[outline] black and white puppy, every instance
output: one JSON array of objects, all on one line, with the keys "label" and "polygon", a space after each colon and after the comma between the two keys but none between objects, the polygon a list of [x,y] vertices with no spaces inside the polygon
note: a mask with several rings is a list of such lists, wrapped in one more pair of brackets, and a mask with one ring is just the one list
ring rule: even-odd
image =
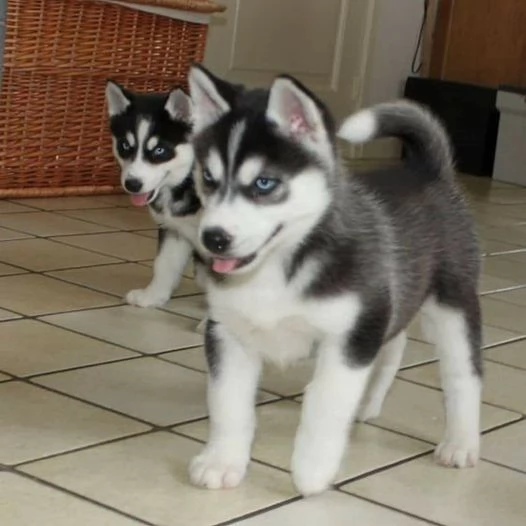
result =
[{"label": "black and white puppy", "polygon": [[398,167],[371,171],[364,174],[346,173],[336,151],[336,127],[324,103],[291,76],[277,77],[268,92],[246,92],[234,108],[227,99],[228,85],[197,65],[190,72],[190,90],[193,103],[195,133],[193,141],[200,171],[195,182],[204,208],[198,237],[210,259],[206,276],[209,313],[206,335],[206,350],[209,366],[210,437],[205,448],[191,463],[190,474],[193,483],[210,488],[236,487],[245,476],[255,429],[255,397],[263,359],[285,364],[316,353],[316,371],[306,391],[292,458],[292,477],[297,488],[304,496],[321,492],[333,482],[346,446],[352,420],[376,417],[401,361],[408,325],[421,308],[432,326],[440,360],[446,412],[445,436],[435,452],[440,464],[461,467],[475,465],[479,456],[479,419],[481,388],[481,322],[477,292],[479,253],[470,215],[455,179],[448,138],[438,121],[420,106],[404,101],[376,105],[348,117],[338,132],[343,139],[356,143],[387,136],[400,137],[408,151],[407,159]]},{"label": "black and white puppy", "polygon": [[160,306],[167,302],[178,285],[195,245],[200,212],[200,202],[195,191],[193,175],[194,157],[193,149],[189,141],[192,128],[191,119],[191,100],[180,88],[165,94],[144,94],[132,92],[109,80],[106,89],[106,96],[113,142],[114,155],[121,167],[121,183],[135,206],[147,206],[154,220],[159,227],[159,239],[158,252],[154,264],[153,277],[147,288],[132,290],[126,296],[126,302],[142,307],[153,307]]}]

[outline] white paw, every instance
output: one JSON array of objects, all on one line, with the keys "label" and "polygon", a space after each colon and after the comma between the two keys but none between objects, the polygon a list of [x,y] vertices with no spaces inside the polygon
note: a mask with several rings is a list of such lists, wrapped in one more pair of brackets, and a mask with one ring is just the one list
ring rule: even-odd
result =
[{"label": "white paw", "polygon": [[320,451],[320,455],[312,456],[307,456],[294,453],[292,460],[292,477],[294,485],[300,494],[306,497],[319,494],[327,490],[334,481],[339,467],[339,463],[332,461],[335,459],[323,459]]},{"label": "white paw", "polygon": [[150,307],[159,307],[165,304],[169,300],[169,296],[165,294],[160,294],[148,288],[143,289],[137,289],[129,291],[126,295],[125,299],[128,304],[137,306],[145,308]]},{"label": "white paw", "polygon": [[459,468],[474,467],[477,463],[479,459],[480,445],[480,440],[478,436],[476,439],[463,441],[445,440],[438,445],[435,451],[435,458],[439,464],[448,467],[455,467]]},{"label": "white paw", "polygon": [[216,452],[205,449],[202,453],[191,461],[189,472],[191,481],[194,485],[204,487],[208,489],[227,489],[237,487],[243,479],[246,473],[248,463],[248,459],[236,458],[233,456],[227,458]]},{"label": "white paw", "polygon": [[371,400],[361,406],[355,419],[360,422],[367,422],[375,419],[379,417],[382,409],[382,404],[377,402],[375,400]]}]

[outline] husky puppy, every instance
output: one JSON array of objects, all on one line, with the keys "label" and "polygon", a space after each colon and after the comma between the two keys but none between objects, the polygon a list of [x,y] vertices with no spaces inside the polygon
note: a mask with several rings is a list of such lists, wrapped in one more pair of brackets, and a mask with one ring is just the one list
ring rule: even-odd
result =
[{"label": "husky puppy", "polygon": [[200,170],[196,183],[204,208],[198,237],[209,257],[206,279],[209,309],[206,337],[209,378],[210,437],[204,451],[190,463],[191,482],[210,488],[236,487],[245,476],[256,424],[254,402],[263,359],[285,364],[315,353],[317,368],[304,396],[301,421],[297,432],[291,464],[293,482],[304,496],[327,490],[337,474],[353,420],[376,417],[400,363],[406,340],[406,328],[421,307],[434,325],[434,334],[440,358],[447,420],[444,439],[436,449],[436,457],[443,466],[472,467],[479,458],[479,417],[481,390],[481,323],[477,290],[479,254],[472,222],[455,179],[449,143],[442,126],[422,107],[403,101],[379,104],[347,118],[337,134],[345,140],[358,143],[385,136],[400,137],[409,155],[401,166],[358,174],[345,174],[337,153],[335,124],[323,102],[289,75],[277,77],[266,94],[247,92],[233,109],[225,96],[230,86],[197,65],[190,72],[190,92],[194,107],[194,146]]},{"label": "husky puppy", "polygon": [[180,88],[165,94],[140,94],[129,91],[112,81],[107,81],[106,96],[113,142],[113,153],[121,167],[121,184],[135,206],[147,206],[159,229],[158,255],[155,259],[152,282],[144,289],[131,290],[125,297],[128,303],[142,307],[152,307],[161,306],[169,300],[173,291],[178,285],[196,242],[197,225],[201,206],[195,190],[193,177],[194,155],[189,139],[191,131],[191,103],[189,98]]}]

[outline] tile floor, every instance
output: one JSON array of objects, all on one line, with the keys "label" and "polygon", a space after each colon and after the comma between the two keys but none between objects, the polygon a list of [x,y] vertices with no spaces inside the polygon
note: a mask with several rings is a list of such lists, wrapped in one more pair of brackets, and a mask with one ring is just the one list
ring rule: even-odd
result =
[{"label": "tile floor", "polygon": [[259,395],[259,430],[247,481],[237,490],[214,492],[196,489],[188,483],[187,464],[206,438],[205,367],[201,336],[194,331],[204,308],[203,297],[189,274],[171,302],[161,310],[144,310],[124,305],[121,297],[128,289],[147,284],[155,251],[155,230],[146,211],[129,208],[126,197],[117,196],[0,201],[0,523],[7,526],[196,525],[240,524],[250,526],[301,524],[305,526],[363,524],[402,526],[431,524],[469,526],[524,525],[526,517],[526,190],[475,178],[464,178],[479,228],[484,256],[484,271],[481,282],[486,368],[482,423],[484,431],[482,462],[476,469],[459,471],[435,467],[430,454],[443,429],[442,404],[433,349],[414,324],[402,369],[381,415],[373,424],[357,425],[334,490],[320,497],[302,501],[294,491],[287,473],[294,431],[299,417],[301,392],[312,370],[308,362],[286,372],[266,370]]}]

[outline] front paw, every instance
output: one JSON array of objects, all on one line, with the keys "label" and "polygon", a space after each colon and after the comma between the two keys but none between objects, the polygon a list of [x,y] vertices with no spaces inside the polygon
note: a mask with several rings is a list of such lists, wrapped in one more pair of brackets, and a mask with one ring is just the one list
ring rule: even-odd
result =
[{"label": "front paw", "polygon": [[339,459],[335,459],[330,451],[328,455],[321,451],[317,453],[312,451],[311,455],[304,451],[295,451],[292,460],[292,474],[293,482],[297,490],[305,497],[316,495],[328,490],[336,477],[339,466]]},{"label": "front paw", "polygon": [[436,462],[445,467],[454,467],[459,468],[474,467],[477,463],[479,459],[480,449],[480,439],[478,436],[471,439],[457,440],[458,441],[446,439],[438,445],[435,451]]},{"label": "front paw", "polygon": [[143,289],[137,289],[129,291],[126,295],[125,299],[128,304],[133,305],[140,307],[146,308],[151,307],[159,307],[164,305],[169,300],[169,296],[165,294],[161,294],[148,288]]},{"label": "front paw", "polygon": [[228,489],[237,487],[241,482],[246,474],[249,458],[234,454],[225,454],[213,448],[206,447],[203,452],[192,460],[190,465],[189,472],[191,482],[195,485],[204,487],[208,489]]}]

